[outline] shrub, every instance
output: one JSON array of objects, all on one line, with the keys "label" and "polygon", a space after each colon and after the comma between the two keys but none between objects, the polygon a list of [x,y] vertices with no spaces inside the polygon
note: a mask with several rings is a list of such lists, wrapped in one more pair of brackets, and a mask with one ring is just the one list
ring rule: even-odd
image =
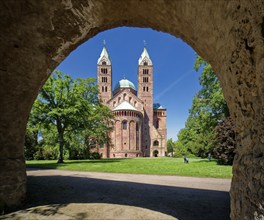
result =
[{"label": "shrub", "polygon": [[92,152],[90,155],[89,159],[101,159],[101,155],[97,152]]},{"label": "shrub", "polygon": [[218,126],[216,128],[216,138],[215,143],[216,147],[214,149],[213,154],[215,159],[217,159],[219,164],[228,165],[232,165],[234,159],[236,147],[236,143],[235,136],[236,136],[235,131],[235,126],[233,121],[230,116],[224,120],[225,121],[220,122]]},{"label": "shrub", "polygon": [[38,147],[38,149],[34,155],[34,159],[37,160],[56,160],[58,157],[58,147],[56,146],[43,145],[43,146]]}]

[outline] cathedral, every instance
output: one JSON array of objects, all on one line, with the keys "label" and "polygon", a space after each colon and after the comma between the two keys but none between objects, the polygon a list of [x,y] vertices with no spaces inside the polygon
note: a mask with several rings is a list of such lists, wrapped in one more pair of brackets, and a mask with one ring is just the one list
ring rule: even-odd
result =
[{"label": "cathedral", "polygon": [[97,63],[97,75],[99,94],[100,98],[104,105],[108,106],[115,116],[114,123],[114,130],[109,134],[111,139],[111,143],[100,148],[99,151],[103,158],[116,158],[151,157],[166,156],[167,152],[166,151],[167,130],[166,123],[166,109],[157,103],[153,104],[153,65],[145,46],[138,62],[138,91],[132,82],[127,79],[122,79],[117,83],[112,92],[112,65],[110,57],[105,46],[104,46]]}]

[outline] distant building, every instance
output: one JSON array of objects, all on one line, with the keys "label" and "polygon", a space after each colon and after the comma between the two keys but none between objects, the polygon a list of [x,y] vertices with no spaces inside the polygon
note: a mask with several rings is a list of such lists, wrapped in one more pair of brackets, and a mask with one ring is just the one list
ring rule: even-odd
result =
[{"label": "distant building", "polygon": [[120,80],[115,86],[112,92],[112,64],[105,45],[98,60],[97,67],[98,86],[100,97],[103,103],[111,109],[115,115],[114,128],[110,135],[111,139],[111,144],[108,146],[103,146],[99,150],[103,157],[103,158],[150,157],[165,156],[167,147],[166,146],[167,135],[166,118],[166,109],[159,104],[153,104],[153,65],[145,46],[138,62],[138,91],[133,83],[127,79]]}]

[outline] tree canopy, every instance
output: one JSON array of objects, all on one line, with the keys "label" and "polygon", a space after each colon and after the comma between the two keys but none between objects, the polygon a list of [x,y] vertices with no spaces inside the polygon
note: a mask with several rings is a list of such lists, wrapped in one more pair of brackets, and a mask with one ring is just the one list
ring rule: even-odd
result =
[{"label": "tree canopy", "polygon": [[218,122],[222,120],[229,115],[228,108],[223,95],[219,80],[217,78],[210,64],[203,59],[198,55],[194,65],[195,70],[203,69],[199,80],[201,88],[198,92],[194,97],[192,102],[192,106],[189,111],[189,115],[184,128],[179,132],[178,136],[178,140],[175,146],[179,146],[186,149],[186,151],[197,156],[206,157],[206,154],[213,150],[215,134],[214,128],[217,126]]},{"label": "tree canopy", "polygon": [[101,104],[98,98],[98,91],[95,79],[90,78],[82,79],[78,78],[74,80],[68,75],[56,70],[42,88],[32,108],[29,125],[36,124],[42,129],[42,135],[45,135],[45,138],[59,144],[59,156],[58,161],[59,163],[63,162],[63,152],[65,145],[69,147],[69,143],[86,145],[91,140],[95,141],[99,144],[104,144],[108,142],[108,132],[112,129],[111,122],[113,116],[110,110],[105,106]]}]

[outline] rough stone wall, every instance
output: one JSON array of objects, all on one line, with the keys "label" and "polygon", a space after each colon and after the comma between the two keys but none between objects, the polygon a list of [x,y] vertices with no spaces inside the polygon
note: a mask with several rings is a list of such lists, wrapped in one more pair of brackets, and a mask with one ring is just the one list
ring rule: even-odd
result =
[{"label": "rough stone wall", "polygon": [[23,151],[24,137],[27,119],[33,102],[39,90],[52,71],[70,52],[83,42],[101,31],[120,26],[150,27],[156,30],[163,31],[179,37],[190,45],[212,65],[222,84],[225,97],[237,126],[238,136],[238,149],[233,168],[234,174],[231,191],[231,219],[261,219],[264,215],[263,205],[264,173],[264,116],[263,112],[264,100],[263,46],[264,30],[264,2],[259,0],[221,1],[203,1],[203,4],[196,0],[181,1],[163,0],[130,0],[124,1],[112,0],[63,0],[59,1],[19,0],[0,1],[0,24],[1,28],[0,41],[0,80],[0,179],[0,197],[9,208],[18,205],[25,199],[26,185],[26,180]]}]

